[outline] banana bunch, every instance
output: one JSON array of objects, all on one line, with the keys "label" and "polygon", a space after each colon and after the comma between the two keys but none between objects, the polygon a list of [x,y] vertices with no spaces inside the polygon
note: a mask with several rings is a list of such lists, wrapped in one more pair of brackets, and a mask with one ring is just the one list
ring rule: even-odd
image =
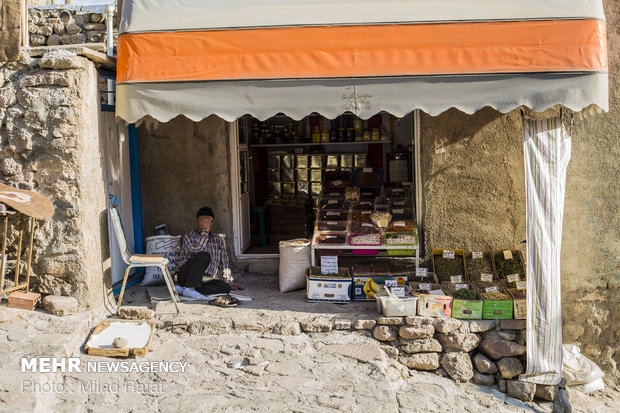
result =
[{"label": "banana bunch", "polygon": [[367,298],[372,299],[370,298],[375,298],[375,295],[382,287],[378,284],[371,279],[373,278],[368,278],[364,286],[364,290],[366,297]]}]

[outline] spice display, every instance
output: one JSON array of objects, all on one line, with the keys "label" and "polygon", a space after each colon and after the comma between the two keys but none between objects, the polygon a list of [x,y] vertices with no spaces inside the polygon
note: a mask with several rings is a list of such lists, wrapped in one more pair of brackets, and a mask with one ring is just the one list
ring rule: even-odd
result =
[{"label": "spice display", "polygon": [[334,199],[321,199],[319,202],[319,208],[323,210],[342,211],[348,211],[348,206],[346,202],[342,200]]},{"label": "spice display", "polygon": [[345,190],[345,200],[348,202],[355,202],[359,201],[360,197],[360,193],[359,188],[353,187],[347,187]]},{"label": "spice display", "polygon": [[351,218],[353,222],[363,222],[370,223],[371,221],[371,211],[353,211],[352,216]]},{"label": "spice display", "polygon": [[400,220],[400,221],[393,220],[389,226],[387,227],[386,232],[409,232],[416,231],[416,227],[409,221]]},{"label": "spice display", "polygon": [[375,225],[371,223],[353,222],[351,225],[350,232],[356,234],[380,234],[380,229]]},{"label": "spice display", "polygon": [[[490,254],[487,252],[483,252],[481,257],[479,257],[479,253],[469,253],[467,260],[467,274],[469,280],[482,281],[481,274],[489,274],[492,276],[493,272],[492,265],[490,258]],[[487,279],[483,281],[491,281]]]},{"label": "spice display", "polygon": [[374,223],[380,227],[384,228],[388,226],[391,219],[391,214],[388,212],[373,212],[371,215],[371,219],[373,223]]},{"label": "spice display", "polygon": [[380,212],[390,212],[391,204],[389,200],[387,198],[383,197],[376,197],[374,201],[374,207],[375,211]]},{"label": "spice display", "polygon": [[319,220],[330,221],[346,221],[348,218],[348,213],[343,211],[320,210],[317,215]]},{"label": "spice display", "polygon": [[374,209],[374,205],[373,201],[363,200],[356,204],[353,209],[355,210],[368,211],[373,211]]},{"label": "spice display", "polygon": [[512,295],[514,299],[525,299],[526,297],[526,293],[524,292],[526,291],[513,289],[510,292]]},{"label": "spice display", "polygon": [[344,234],[326,234],[318,233],[315,240],[317,244],[344,244],[345,242],[345,238],[346,238]]},{"label": "spice display", "polygon": [[[511,252],[512,258],[508,259],[505,258],[504,251],[499,251],[495,253],[494,259],[498,277],[504,279],[509,280],[507,284],[508,288],[516,288],[516,281],[525,280],[525,274],[520,254]],[[518,273],[518,279],[511,277],[511,276]]]},{"label": "spice display", "polygon": [[441,255],[433,256],[435,271],[439,282],[450,281],[452,276],[460,275],[464,276],[464,270],[463,257],[459,255],[455,255],[453,259],[445,258]]},{"label": "spice display", "polygon": [[494,292],[485,292],[481,293],[481,298],[485,300],[511,300],[511,298],[506,294],[502,292],[496,291],[492,291]]},{"label": "spice display", "polygon": [[345,221],[323,221],[319,220],[317,223],[317,229],[323,231],[327,230],[336,231],[346,231],[347,227],[347,222]]},{"label": "spice display", "polygon": [[397,208],[393,207],[392,210],[393,219],[396,220],[413,220],[413,210],[410,208]]},{"label": "spice display", "polygon": [[374,199],[378,196],[379,192],[375,190],[369,189],[365,189],[360,191],[360,199],[366,200],[370,200],[374,201]]},{"label": "spice display", "polygon": [[418,241],[416,234],[402,234],[386,234],[385,241],[386,245],[409,245],[413,246],[417,245]]},{"label": "spice display", "polygon": [[343,189],[349,186],[350,184],[350,180],[340,179],[330,181],[326,182],[325,187],[328,189]]},{"label": "spice display", "polygon": [[478,300],[478,296],[476,292],[472,290],[466,288],[462,288],[452,293],[453,298],[465,300]]},{"label": "spice display", "polygon": [[382,185],[380,174],[363,170],[356,174],[356,185],[363,187],[378,187]]},{"label": "spice display", "polygon": [[373,233],[371,234],[362,234],[364,235],[351,234],[349,238],[349,245],[360,245],[373,246],[377,246],[382,244],[382,238],[380,233]]}]

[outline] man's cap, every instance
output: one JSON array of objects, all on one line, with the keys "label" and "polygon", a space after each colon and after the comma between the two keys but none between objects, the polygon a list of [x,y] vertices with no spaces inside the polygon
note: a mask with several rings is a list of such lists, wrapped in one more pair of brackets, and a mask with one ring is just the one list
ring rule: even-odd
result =
[{"label": "man's cap", "polygon": [[209,216],[214,217],[214,214],[212,208],[206,206],[199,209],[196,215],[196,218],[199,218],[201,216]]}]

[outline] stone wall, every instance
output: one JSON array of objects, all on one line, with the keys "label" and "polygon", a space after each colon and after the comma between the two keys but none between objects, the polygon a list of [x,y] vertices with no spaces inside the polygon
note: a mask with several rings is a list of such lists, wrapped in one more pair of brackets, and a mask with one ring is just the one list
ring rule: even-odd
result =
[{"label": "stone wall", "polygon": [[[617,342],[620,338],[620,316],[616,310],[620,305],[620,269],[617,262],[620,252],[620,215],[618,211],[620,196],[617,183],[620,177],[618,138],[620,119],[620,31],[620,2],[604,1],[607,23],[609,71],[610,112],[603,113],[595,108],[589,108],[575,116],[572,137],[572,157],[568,168],[562,250],[562,278],[564,342],[578,344],[586,356],[595,360],[611,378],[620,379],[617,368],[620,358]],[[505,114],[486,108],[470,116],[452,109],[437,117],[422,115],[422,163],[426,213],[424,219],[427,256],[432,248],[462,248],[471,249],[519,247],[525,238],[525,196],[521,120],[519,110]],[[558,113],[557,108],[550,110],[548,114]]]},{"label": "stone wall", "polygon": [[28,28],[30,35],[30,46],[51,46],[65,44],[102,43],[107,43],[106,18],[105,14],[61,8],[29,8],[28,13]]},{"label": "stone wall", "polygon": [[[102,264],[108,248],[101,235],[105,231],[105,193],[102,152],[99,140],[97,74],[93,62],[65,51],[51,50],[41,58],[32,59],[23,51],[21,61],[0,65],[0,180],[9,185],[38,192],[51,198],[55,208],[54,216],[38,223],[33,258],[32,290],[48,294],[69,295],[77,297],[82,308],[99,309],[105,297]],[[9,260],[15,258],[15,243],[9,251]],[[16,222],[12,221],[12,230],[16,229]],[[11,241],[16,240],[14,231]]]}]

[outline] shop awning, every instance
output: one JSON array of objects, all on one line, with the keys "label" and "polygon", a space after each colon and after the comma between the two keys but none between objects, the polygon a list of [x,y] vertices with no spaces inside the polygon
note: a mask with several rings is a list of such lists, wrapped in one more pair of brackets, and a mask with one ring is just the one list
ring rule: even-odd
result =
[{"label": "shop awning", "polygon": [[364,119],[384,110],[399,117],[415,109],[435,115],[453,107],[470,114],[488,105],[504,113],[523,104],[539,112],[557,103],[577,111],[593,103],[608,111],[606,28],[601,0],[440,0],[330,1],[308,0],[229,1],[193,0],[124,0],[118,43],[117,83],[117,115],[129,123],[148,115],[164,122],[180,114],[197,121],[213,114],[231,121],[247,113],[262,120],[282,111],[297,120],[315,111],[331,119],[348,110]]}]

